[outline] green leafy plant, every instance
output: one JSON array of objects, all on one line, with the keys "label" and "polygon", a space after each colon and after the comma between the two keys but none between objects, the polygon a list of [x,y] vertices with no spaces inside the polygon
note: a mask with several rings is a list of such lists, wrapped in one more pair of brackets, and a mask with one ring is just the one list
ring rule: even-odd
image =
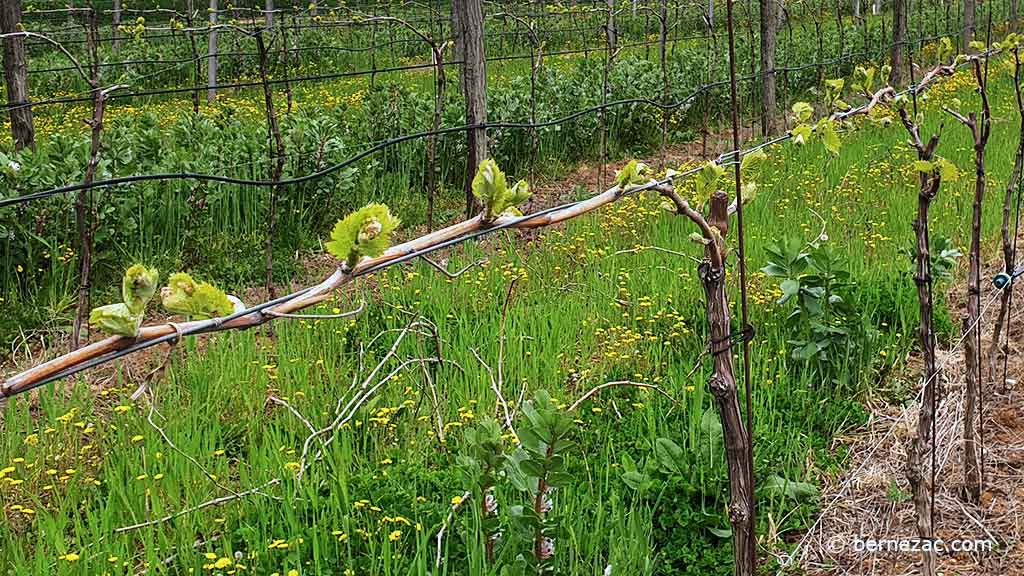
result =
[{"label": "green leafy plant", "polygon": [[530,197],[529,184],[524,180],[519,180],[514,186],[509,187],[506,176],[494,160],[488,159],[481,162],[472,183],[472,193],[484,207],[484,221],[490,222],[503,215],[522,215],[516,206]]},{"label": "green leafy plant", "polygon": [[457,464],[467,491],[471,493],[478,506],[482,520],[479,525],[484,537],[487,561],[491,563],[494,559],[494,547],[500,524],[497,500],[493,492],[498,482],[506,478],[506,467],[508,458],[502,438],[502,431],[500,425],[492,419],[486,419],[465,430],[463,451],[457,458]]},{"label": "green leafy plant", "polygon": [[346,267],[351,271],[362,257],[378,257],[389,247],[392,233],[400,224],[400,220],[391,214],[389,208],[383,204],[369,204],[337,222],[332,231],[330,239],[325,245],[328,252],[345,263]]},{"label": "green leafy plant", "polygon": [[[943,235],[935,235],[930,238],[930,249],[931,271],[933,279],[937,281],[947,281],[951,280],[958,260],[963,254],[955,245],[951,239]],[[911,274],[915,273],[916,246],[911,246],[903,251],[910,259],[908,270]]]},{"label": "green leafy plant", "polygon": [[531,568],[534,573],[552,572],[556,541],[560,524],[553,505],[553,494],[556,489],[569,486],[574,478],[565,469],[565,451],[573,445],[569,437],[575,426],[572,417],[558,407],[547,392],[542,390],[537,392],[533,400],[525,402],[522,410],[527,420],[518,430],[521,446],[509,459],[509,476],[514,487],[529,498],[529,504],[513,506],[510,510],[512,526],[521,538],[531,544],[531,552],[520,554],[516,562]]},{"label": "green leafy plant", "polygon": [[[696,436],[689,445],[697,450],[687,450],[668,437],[659,437],[652,443],[650,455],[640,466],[626,453],[621,456],[622,480],[640,496],[655,497],[660,501],[676,502],[681,508],[687,508],[692,501],[711,501],[719,496],[726,483],[726,464],[723,429],[717,413],[712,407],[701,413]],[[724,506],[716,513],[710,508],[699,510],[692,514],[679,510],[671,510],[672,504],[665,504],[664,539],[675,540],[691,537],[695,528],[699,534],[702,529],[718,538],[729,538],[732,533],[728,516]],[[685,519],[685,524],[678,526],[676,521]]]},{"label": "green leafy plant", "polygon": [[824,376],[838,376],[842,371],[842,361],[853,347],[863,345],[874,333],[851,300],[855,286],[846,267],[845,259],[827,245],[817,242],[806,245],[798,238],[786,237],[766,248],[770,262],[760,270],[770,277],[777,279],[782,293],[776,304],[793,306],[786,323],[801,336],[788,341],[792,348],[791,357],[796,360],[813,363]]},{"label": "green leafy plant", "polygon": [[122,280],[122,294],[123,302],[98,307],[91,310],[88,322],[103,331],[112,334],[130,337],[137,336],[143,320],[146,306],[154,294],[159,278],[159,272],[155,269],[149,269],[139,263],[128,268]]},{"label": "green leafy plant", "polygon": [[193,319],[206,319],[230,315],[234,310],[234,305],[222,290],[206,282],[196,282],[188,273],[178,272],[170,276],[167,286],[161,289],[161,299],[163,307],[172,314],[180,314]]},{"label": "green leafy plant", "polygon": [[765,494],[784,497],[797,501],[805,501],[814,499],[818,497],[820,493],[817,487],[812,484],[804,482],[789,480],[777,475],[771,475],[760,483],[759,489]]}]

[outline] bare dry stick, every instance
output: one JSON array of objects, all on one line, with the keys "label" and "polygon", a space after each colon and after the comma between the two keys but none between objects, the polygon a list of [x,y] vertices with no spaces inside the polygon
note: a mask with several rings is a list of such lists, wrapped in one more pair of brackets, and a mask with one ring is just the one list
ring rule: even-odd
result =
[{"label": "bare dry stick", "polygon": [[495,377],[494,372],[490,366],[484,361],[475,348],[471,348],[471,352],[488,373],[492,391],[495,393],[498,406],[502,409],[503,414],[503,418],[505,425],[508,430],[514,431],[509,405],[504,397],[497,379]]},{"label": "bare dry stick", "polygon": [[307,418],[303,415],[293,406],[287,401],[276,396],[272,395],[268,397],[268,401],[284,407],[303,423],[312,434],[316,434],[317,430]]},{"label": "bare dry stick", "polygon": [[[378,390],[409,365],[438,360],[431,358],[417,358],[405,360],[371,386],[370,383],[388,361],[394,356],[399,344],[411,330],[415,323],[410,323],[400,334],[388,352],[376,366],[343,410],[329,426],[313,431],[304,442],[302,456],[296,477],[299,482],[312,463],[319,460],[323,454],[323,450],[333,442],[335,435],[321,442],[322,447],[310,460],[309,449],[313,441],[339,429],[351,420],[362,406],[374,396]],[[252,488],[241,492],[233,491],[219,484],[224,489],[233,493],[229,495],[215,498],[157,519],[116,528],[113,533],[118,534],[162,524],[208,507],[223,504],[257,494],[268,496],[262,492],[267,487],[276,485],[283,481],[279,476]],[[162,430],[150,418],[150,424],[160,432],[165,442],[205,472],[204,468],[193,458],[177,449]],[[304,422],[308,428],[312,428],[309,421],[293,410]],[[278,398],[276,403],[283,403]]]},{"label": "bare dry stick", "polygon": [[439,569],[442,561],[442,544],[444,535],[448,527],[453,520],[455,515],[463,505],[472,497],[472,491],[465,491],[458,504],[453,505],[452,508],[435,537],[436,543],[436,549],[435,568]]},{"label": "bare dry stick", "polygon": [[661,388],[655,385],[630,381],[611,381],[594,387],[587,392],[575,401],[568,407],[567,411],[571,412],[576,410],[584,401],[605,389],[613,387],[621,387],[623,386],[654,390],[669,399],[674,404],[678,403],[675,399]]},{"label": "bare dry stick", "polygon": [[424,256],[423,259],[430,265],[450,279],[456,279],[458,278],[471,269],[485,264],[488,260],[485,258],[469,264],[455,272],[450,272],[446,267],[430,258]]},{"label": "bare dry stick", "polygon": [[280,483],[280,479],[275,478],[258,486],[245,491],[226,496],[211,499],[192,507],[184,509],[161,518],[135,524],[120,527],[113,530],[113,534],[119,534],[165,523],[181,517],[212,506],[220,505],[260,493],[263,489]]}]

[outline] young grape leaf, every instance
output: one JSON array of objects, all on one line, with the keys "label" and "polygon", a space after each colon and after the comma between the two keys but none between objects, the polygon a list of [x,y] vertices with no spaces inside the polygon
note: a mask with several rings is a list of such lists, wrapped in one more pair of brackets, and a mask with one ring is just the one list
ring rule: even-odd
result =
[{"label": "young grape leaf", "polygon": [[718,181],[725,174],[725,168],[712,161],[708,161],[697,173],[695,177],[696,191],[696,199],[701,203],[707,201],[716,190]]},{"label": "young grape leaf", "polygon": [[508,214],[517,215],[521,213],[515,207],[530,197],[529,184],[524,180],[520,180],[510,189],[506,176],[493,159],[488,159],[481,162],[472,183],[472,193],[485,207],[484,220],[490,222],[502,215]]},{"label": "young grape leaf", "polygon": [[648,170],[648,166],[641,162],[634,160],[630,160],[625,166],[616,173],[616,182],[621,191],[625,191],[634,186],[645,184],[647,181],[646,173]]},{"label": "young grape leaf", "polygon": [[800,122],[805,122],[809,120],[813,114],[813,108],[808,102],[795,102],[791,108],[795,118]]},{"label": "young grape leaf", "polygon": [[137,337],[143,317],[141,312],[135,313],[124,303],[117,303],[98,307],[91,310],[88,322],[102,331],[112,334],[129,337]]},{"label": "young grape leaf", "polygon": [[161,290],[161,300],[164,308],[170,313],[183,315],[193,319],[206,319],[230,315],[235,310],[235,306],[223,291],[206,282],[196,282],[189,274],[180,272],[171,275],[168,281],[168,285]]},{"label": "young grape leaf", "polygon": [[806,124],[798,124],[792,128],[791,132],[795,144],[800,145],[806,144],[810,140],[812,133],[812,129],[810,125]]},{"label": "young grape leaf", "polygon": [[328,252],[344,262],[351,271],[363,256],[373,257],[379,256],[389,247],[392,232],[399,226],[400,220],[392,215],[385,204],[369,204],[337,222],[332,231],[330,239],[325,245]]},{"label": "young grape leaf", "polygon": [[832,155],[838,155],[841,147],[841,142],[838,134],[832,121],[826,118],[821,120],[818,125],[818,131],[825,147]]}]

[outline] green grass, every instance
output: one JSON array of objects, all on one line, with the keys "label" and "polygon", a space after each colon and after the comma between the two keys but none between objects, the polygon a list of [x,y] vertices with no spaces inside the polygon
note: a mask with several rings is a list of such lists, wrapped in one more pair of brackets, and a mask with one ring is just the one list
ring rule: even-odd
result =
[{"label": "green grass", "polygon": [[[658,385],[678,401],[631,388],[607,390],[581,406],[567,462],[574,484],[554,494],[554,511],[560,521],[555,563],[563,574],[600,575],[609,563],[616,574],[729,574],[729,542],[711,531],[727,527],[725,478],[719,462],[702,457],[701,415],[712,406],[705,384],[711,363],[699,356],[706,339],[702,299],[692,260],[651,250],[616,254],[640,246],[658,246],[698,256],[688,221],[660,211],[658,198],[629,199],[527,242],[509,233],[453,253],[451,268],[489,255],[490,263],[450,282],[419,263],[365,278],[354,293],[324,307],[345,309],[365,297],[368,309],[353,321],[276,321],[272,337],[251,332],[219,334],[180,345],[164,378],[155,384],[159,423],[180,453],[146,423],[147,403],[131,404],[123,367],[99,387],[61,385],[9,403],[4,414],[0,466],[11,466],[0,486],[6,521],[0,524],[0,562],[13,574],[225,573],[378,574],[433,574],[435,535],[451,509],[451,499],[465,490],[456,465],[465,426],[499,412],[489,373],[498,369],[505,297],[517,277],[504,322],[504,394],[509,400],[544,388],[565,404],[605,381],[629,379]],[[908,265],[917,188],[902,126],[865,126],[845,136],[841,155],[829,158],[820,145],[777,147],[757,198],[746,211],[751,272],[766,264],[765,246],[787,234],[813,240],[822,225],[852,275],[857,310],[879,333],[837,360],[837,373],[793,361],[787,342],[798,335],[785,321],[790,308],[774,304],[777,286],[758,272],[751,277],[752,321],[759,331],[752,345],[756,473],[812,482],[843,469],[844,452],[832,450],[833,436],[864,421],[859,398],[880,393],[880,382],[912,350],[917,303]],[[437,407],[425,372],[413,365],[385,383],[298,483],[292,471],[308,431],[299,419],[267,398],[284,397],[317,427],[329,424],[340,398],[381,359],[413,313],[436,324],[446,362],[436,368]],[[961,73],[922,102],[926,131],[946,123],[938,152],[961,166],[961,180],[943,185],[933,208],[933,236],[946,235],[965,248],[973,172],[967,132],[937,109],[953,95],[976,107],[970,76]],[[993,251],[1003,184],[1012,162],[1018,126],[1006,59],[993,64],[994,125],[988,156],[991,185],[985,213],[986,251]],[[472,506],[458,514],[443,543],[444,574],[492,574],[484,562],[478,511]],[[667,436],[684,448],[685,472],[666,479],[657,491],[639,494],[622,482],[624,461],[654,462],[653,441]],[[785,533],[808,525],[816,506],[761,495],[759,523]],[[260,485],[280,475],[285,481],[239,501],[182,516],[160,525],[115,536],[112,529],[168,515],[211,498]],[[434,339],[409,335],[381,375],[404,359],[434,355]],[[496,491],[502,517],[521,497],[503,484]],[[234,556],[246,568],[212,566]],[[434,432],[438,416],[444,424],[445,443]],[[498,563],[509,563],[511,544]],[[737,295],[733,265],[730,294]]]}]

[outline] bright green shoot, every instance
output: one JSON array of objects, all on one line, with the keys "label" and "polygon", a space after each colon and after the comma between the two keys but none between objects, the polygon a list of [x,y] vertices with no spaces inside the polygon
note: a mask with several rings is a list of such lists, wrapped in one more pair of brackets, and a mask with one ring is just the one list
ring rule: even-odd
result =
[{"label": "bright green shoot", "polygon": [[530,194],[528,183],[524,180],[520,180],[513,186],[509,188],[506,176],[493,159],[487,159],[480,163],[477,173],[472,182],[472,193],[484,207],[484,222],[491,222],[500,216],[505,215],[520,216],[521,212],[515,207],[529,198]]},{"label": "bright green shoot", "polygon": [[369,204],[337,222],[326,245],[327,252],[345,262],[346,267],[352,271],[362,257],[379,257],[389,247],[393,231],[400,225],[401,221],[390,213],[389,208],[383,204]]},{"label": "bright green shoot", "polygon": [[137,313],[143,312],[146,305],[155,293],[160,273],[155,269],[148,269],[139,263],[128,268],[122,282],[122,293],[123,301],[132,312]]},{"label": "bright green shoot", "polygon": [[620,190],[624,192],[634,187],[642,185],[647,183],[649,179],[648,174],[649,168],[645,163],[634,160],[629,161],[624,167],[616,172],[616,183]]},{"label": "bright green shoot", "polygon": [[764,151],[759,149],[742,157],[741,166],[743,200],[745,204],[753,200],[756,195],[758,183],[757,182],[763,173],[763,169],[768,159],[767,155]]},{"label": "bright green shoot", "polygon": [[[812,106],[805,102],[797,102],[792,106],[793,118],[796,124],[791,130],[794,143],[798,145],[809,144],[816,130],[826,148],[832,155],[837,155],[841,147],[841,143],[833,120],[828,115],[812,126],[811,119],[814,110]],[[835,94],[830,102],[830,110],[834,105],[844,109],[849,107]],[[837,80],[825,85],[830,87],[828,91],[842,90],[842,80]]]},{"label": "bright green shoot", "polygon": [[223,291],[206,282],[197,282],[187,273],[180,272],[171,275],[167,286],[161,289],[161,298],[164,308],[170,313],[183,315],[193,319],[206,319],[230,315],[234,310],[234,305]]},{"label": "bright green shoot", "polygon": [[149,269],[139,263],[130,267],[126,272],[122,281],[122,292],[123,302],[97,307],[90,312],[89,323],[104,332],[111,334],[129,337],[137,337],[144,315],[146,306],[154,294],[159,278],[159,272],[155,269]]}]

